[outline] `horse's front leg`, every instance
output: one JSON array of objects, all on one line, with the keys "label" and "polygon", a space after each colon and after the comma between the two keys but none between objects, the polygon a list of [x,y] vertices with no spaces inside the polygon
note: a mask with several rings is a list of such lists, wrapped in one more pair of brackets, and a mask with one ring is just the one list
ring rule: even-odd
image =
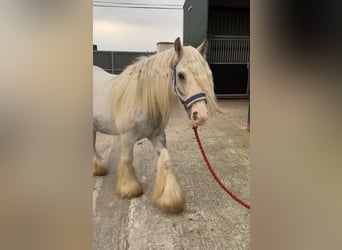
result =
[{"label": "horse's front leg", "polygon": [[166,140],[165,131],[163,130],[152,138],[150,138],[151,141],[156,148],[158,153],[157,167],[157,171],[155,184],[153,192],[153,201],[163,209],[166,211],[174,213],[178,213],[183,210],[185,201],[184,194],[175,177],[172,168],[172,163],[166,144]]},{"label": "horse's front leg", "polygon": [[95,145],[96,143],[96,132],[94,129],[93,134],[93,152],[93,176],[103,176],[107,174],[107,169],[104,163],[103,164],[103,160],[99,154],[97,153]]},{"label": "horse's front leg", "polygon": [[121,197],[126,198],[131,198],[139,196],[143,193],[142,186],[138,181],[132,164],[133,160],[133,150],[135,142],[134,137],[130,134],[126,134],[121,136],[122,148],[117,174],[117,180],[116,189],[117,193],[121,195]]}]

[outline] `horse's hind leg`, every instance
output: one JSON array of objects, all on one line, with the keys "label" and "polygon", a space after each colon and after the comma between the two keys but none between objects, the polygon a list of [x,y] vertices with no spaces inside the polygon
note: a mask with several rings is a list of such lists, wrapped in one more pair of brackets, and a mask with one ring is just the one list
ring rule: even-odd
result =
[{"label": "horse's hind leg", "polygon": [[93,176],[102,176],[106,175],[107,171],[107,168],[106,168],[100,155],[97,153],[95,145],[96,141],[96,131],[93,131],[93,151],[94,149],[93,156]]},{"label": "horse's hind leg", "polygon": [[126,134],[121,136],[122,150],[118,167],[117,176],[117,183],[116,187],[117,193],[121,195],[121,197],[126,198],[131,198],[139,196],[143,193],[142,187],[138,181],[136,177],[132,163],[133,161],[133,151],[135,140],[130,134]]},{"label": "horse's hind leg", "polygon": [[169,212],[175,213],[179,213],[183,210],[185,201],[183,192],[176,179],[172,170],[172,164],[169,153],[166,146],[166,140],[165,131],[161,131],[162,132],[150,139],[157,150],[159,155],[157,163],[157,171],[155,184],[153,192],[153,201],[163,209]]}]

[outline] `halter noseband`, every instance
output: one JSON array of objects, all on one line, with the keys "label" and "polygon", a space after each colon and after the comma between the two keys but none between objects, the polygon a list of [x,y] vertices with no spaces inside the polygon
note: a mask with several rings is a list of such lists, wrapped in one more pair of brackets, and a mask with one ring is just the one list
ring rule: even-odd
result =
[{"label": "halter noseband", "polygon": [[206,96],[205,93],[202,92],[194,95],[185,100],[182,99],[179,95],[176,89],[176,76],[177,78],[176,69],[176,65],[177,67],[176,63],[173,68],[173,80],[174,90],[175,94],[179,100],[182,104],[186,112],[188,113],[189,119],[191,118],[190,109],[191,105],[192,105],[196,102],[200,101],[201,100],[206,100]]}]

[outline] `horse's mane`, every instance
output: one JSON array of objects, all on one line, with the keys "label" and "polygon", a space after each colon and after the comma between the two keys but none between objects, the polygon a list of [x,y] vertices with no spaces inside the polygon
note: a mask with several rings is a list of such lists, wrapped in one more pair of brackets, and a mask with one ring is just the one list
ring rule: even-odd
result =
[{"label": "horse's mane", "polygon": [[[174,49],[172,49],[147,57],[141,57],[133,64],[127,67],[115,80],[112,91],[113,105],[117,128],[122,131],[127,129],[133,123],[133,115],[139,115],[132,113],[138,108],[153,121],[157,122],[161,122],[162,126],[166,127],[170,116],[172,107],[178,102],[173,91],[173,66],[177,60],[177,56]],[[213,84],[212,75],[207,63],[197,50],[192,47],[186,46],[183,50],[182,60],[186,60],[187,64],[201,88],[207,95],[207,101],[209,112],[213,113],[216,107],[215,95],[213,89]]]}]

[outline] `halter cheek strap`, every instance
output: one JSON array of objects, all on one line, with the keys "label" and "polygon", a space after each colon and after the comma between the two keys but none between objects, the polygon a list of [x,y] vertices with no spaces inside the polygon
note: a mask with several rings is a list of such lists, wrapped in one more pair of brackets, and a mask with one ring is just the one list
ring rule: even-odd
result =
[{"label": "halter cheek strap", "polygon": [[173,68],[173,80],[174,90],[175,94],[179,100],[182,104],[186,112],[188,113],[190,119],[190,108],[194,103],[202,100],[206,100],[206,96],[205,93],[202,92],[194,95],[185,100],[184,100],[181,98],[176,90],[176,79],[177,75],[176,68],[176,63]]}]

